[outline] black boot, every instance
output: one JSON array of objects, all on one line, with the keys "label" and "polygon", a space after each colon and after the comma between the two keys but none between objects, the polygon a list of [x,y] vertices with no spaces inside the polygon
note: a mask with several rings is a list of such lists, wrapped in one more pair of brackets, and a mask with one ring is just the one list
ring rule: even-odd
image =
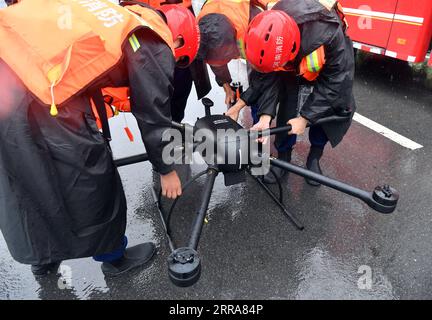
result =
[{"label": "black boot", "polygon": [[[319,162],[322,156],[323,152],[323,148],[318,147],[314,147],[312,146],[309,153],[306,164],[307,169],[319,174],[322,174],[322,171],[320,167],[320,163]],[[321,184],[313,180],[308,179],[306,178],[305,180],[309,185],[317,187],[321,185]]]},{"label": "black boot", "polygon": [[32,273],[36,276],[44,276],[50,274],[56,274],[61,263],[62,262],[55,262],[53,263],[36,265],[32,265],[31,268]]},{"label": "black boot", "polygon": [[120,275],[129,271],[135,268],[143,265],[149,262],[152,258],[156,252],[156,248],[154,244],[150,242],[131,247],[126,249],[122,258],[111,262],[104,262],[101,267],[103,273],[107,276],[115,276]]},{"label": "black boot", "polygon": [[[270,171],[263,177],[263,182],[267,184],[276,184],[277,182],[275,176],[276,174],[277,179],[281,179],[287,175],[288,173],[287,171],[282,169],[278,167],[272,166]],[[280,152],[278,156],[278,159],[286,162],[290,162],[291,161],[292,149],[287,150],[289,151],[284,152]]]}]

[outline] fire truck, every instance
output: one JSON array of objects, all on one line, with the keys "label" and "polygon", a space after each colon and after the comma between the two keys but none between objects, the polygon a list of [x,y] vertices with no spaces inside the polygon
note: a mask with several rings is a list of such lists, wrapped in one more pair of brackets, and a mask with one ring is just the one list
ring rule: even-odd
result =
[{"label": "fire truck", "polygon": [[432,0],[339,0],[343,7],[349,26],[348,32],[354,43],[355,48],[373,53],[403,60],[413,63],[419,63],[428,59],[428,65],[432,67],[432,55],[428,57],[428,52],[431,48],[432,24]]}]

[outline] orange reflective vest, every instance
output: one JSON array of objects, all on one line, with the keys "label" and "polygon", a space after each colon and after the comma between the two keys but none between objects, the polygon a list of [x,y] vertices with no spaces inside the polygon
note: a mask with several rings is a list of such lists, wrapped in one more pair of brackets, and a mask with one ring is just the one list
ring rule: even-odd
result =
[{"label": "orange reflective vest", "polygon": [[[303,76],[306,80],[311,81],[316,80],[325,64],[326,61],[325,56],[325,49],[323,45],[310,54],[304,57],[301,62],[299,68],[299,75]],[[318,0],[326,9],[330,11],[334,9],[338,15],[341,20],[343,27],[345,32],[348,26],[344,13],[343,8],[339,2],[335,0]],[[267,6],[269,6],[272,2],[274,6],[274,4],[278,2],[277,0],[273,2],[268,1]],[[283,68],[277,71],[291,71]],[[265,1],[267,0],[260,0]]]},{"label": "orange reflective vest", "polygon": [[[130,6],[126,9],[107,0],[88,0],[84,1],[68,0],[33,0],[24,1],[0,11],[0,57],[11,67],[33,95],[43,103],[51,106],[51,114],[56,116],[57,112],[56,104],[60,104],[86,89],[97,79],[107,73],[120,62],[122,55],[122,45],[127,40],[134,45],[133,32],[140,28],[149,28],[158,34],[164,42],[168,44],[174,52],[171,33],[168,27],[161,17],[153,10],[137,5]],[[136,50],[140,44],[135,44]]]},{"label": "orange reflective vest", "polygon": [[105,103],[109,106],[111,106],[115,109],[114,113],[116,114],[119,112],[131,112],[130,102],[129,98],[130,94],[129,91],[129,87],[108,87],[102,89],[102,94],[104,98]]},{"label": "orange reflective vest", "polygon": [[[131,112],[131,109],[129,97],[129,87],[108,87],[102,89],[102,95],[104,99],[107,118],[110,118],[114,116],[119,114],[119,112]],[[99,129],[102,129],[102,121],[95,104],[92,98],[91,101],[91,107],[96,120],[97,125]]]},{"label": "orange reflective vest", "polygon": [[[325,59],[325,49],[323,45],[314,51],[310,54],[306,56],[302,59],[298,68],[298,74],[307,80],[312,81],[316,80],[325,64],[326,60]],[[286,66],[278,68],[274,71],[296,72],[296,68],[291,64],[287,64]]]},{"label": "orange reflective vest", "polygon": [[308,55],[303,58],[300,64],[299,70],[299,74],[309,81],[314,81],[319,75],[325,63],[325,50],[323,45]]},{"label": "orange reflective vest", "polygon": [[250,0],[208,0],[204,4],[200,13],[197,18],[198,22],[203,17],[209,14],[214,13],[221,14],[227,17],[232,24],[236,31],[237,45],[239,49],[240,54],[242,58],[246,59],[244,44],[244,38],[246,34],[249,22],[250,14]]},{"label": "orange reflective vest", "polygon": [[[302,59],[299,70],[299,74],[309,81],[314,81],[319,75],[326,61],[325,56],[325,49],[323,45],[316,50]],[[342,5],[338,1],[334,0],[318,0],[326,9],[330,11],[333,9],[335,10],[341,20],[344,32],[347,30],[348,26],[347,20],[346,20]]]}]

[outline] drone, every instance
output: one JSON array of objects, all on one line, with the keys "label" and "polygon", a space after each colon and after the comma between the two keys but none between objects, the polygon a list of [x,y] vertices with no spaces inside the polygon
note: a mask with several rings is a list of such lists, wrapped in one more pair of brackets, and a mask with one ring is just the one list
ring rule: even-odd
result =
[{"label": "drone", "polygon": [[[279,195],[275,194],[262,180],[259,176],[253,175],[251,171],[254,165],[238,156],[234,158],[234,162],[227,163],[224,158],[216,155],[211,161],[206,160],[207,168],[189,179],[183,186],[183,192],[200,177],[205,176],[205,180],[202,193],[200,205],[193,222],[191,231],[187,245],[179,247],[175,245],[172,235],[170,221],[178,199],[174,200],[169,210],[165,210],[162,205],[162,193],[152,189],[152,194],[162,222],[171,253],[168,258],[168,274],[170,279],[177,287],[190,287],[199,280],[202,268],[200,257],[197,250],[216,178],[221,172],[224,176],[226,186],[232,185],[244,182],[246,175],[250,175],[297,229],[303,230],[304,226],[298,218],[288,210],[284,204],[282,193],[282,183],[277,180]],[[392,213],[396,208],[399,197],[398,192],[392,187],[388,185],[379,185],[371,192],[360,189],[345,183],[308,170],[304,168],[278,159],[273,157],[269,157],[271,167],[277,167],[308,179],[316,181],[323,185],[359,199],[365,203],[371,208],[379,213],[386,214]],[[238,123],[224,114],[211,115],[211,107],[215,104],[208,98],[202,98],[205,109],[205,116],[196,120],[195,126],[173,122],[172,127],[183,132],[195,132],[200,129],[205,129],[215,138],[218,131],[230,129],[235,132],[245,129]],[[284,132],[288,133],[291,129],[290,125],[271,128],[260,132],[250,131],[246,138],[255,140],[257,137],[268,136]],[[215,148],[229,148],[240,151],[241,141],[227,137],[215,139],[210,137],[210,141],[215,144]],[[114,160],[115,166],[120,167],[149,160],[148,155],[145,153]],[[346,121],[346,116],[331,116],[320,120],[312,125],[338,121]],[[193,143],[193,150],[197,150],[197,144]]]}]

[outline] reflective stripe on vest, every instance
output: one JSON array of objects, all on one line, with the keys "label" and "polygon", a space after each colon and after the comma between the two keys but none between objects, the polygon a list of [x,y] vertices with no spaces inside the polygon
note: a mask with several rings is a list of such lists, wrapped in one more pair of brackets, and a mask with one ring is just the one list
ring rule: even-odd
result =
[{"label": "reflective stripe on vest", "polygon": [[300,64],[300,69],[299,74],[309,81],[314,81],[319,75],[325,63],[325,50],[323,45],[316,50],[310,54],[303,58]]},{"label": "reflective stripe on vest", "polygon": [[[122,45],[129,37],[132,32],[140,28],[149,28],[155,32],[169,45],[173,52],[172,35],[168,27],[160,16],[154,10],[135,5],[124,8],[107,0],[32,0],[22,2],[0,11],[0,57],[11,67],[26,86],[41,102],[48,105],[56,103],[61,104],[76,94],[84,90],[96,79],[115,67],[122,57]],[[52,113],[57,112],[52,107]]]},{"label": "reflective stripe on vest", "polygon": [[199,22],[205,15],[213,13],[221,14],[227,17],[228,19],[233,25],[236,31],[237,44],[240,54],[242,58],[246,59],[245,49],[244,44],[244,38],[246,34],[249,22],[250,0],[209,0],[206,1],[199,14],[197,18]]}]

